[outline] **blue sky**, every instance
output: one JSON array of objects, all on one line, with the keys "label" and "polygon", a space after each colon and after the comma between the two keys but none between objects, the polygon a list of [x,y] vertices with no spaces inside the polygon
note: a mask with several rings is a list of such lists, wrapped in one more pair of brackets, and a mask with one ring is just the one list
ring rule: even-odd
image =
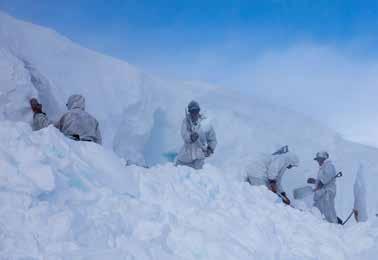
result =
[{"label": "blue sky", "polygon": [[234,1],[220,0],[216,1],[114,0],[0,0],[0,9],[18,18],[51,28],[84,46],[125,60],[148,72],[168,78],[204,81],[239,89],[269,98],[273,101],[302,112],[322,121],[354,140],[378,145],[378,125],[374,121],[378,112],[378,104],[375,100],[378,93],[378,50],[378,1],[320,0],[298,0]]},{"label": "blue sky", "polygon": [[196,0],[186,1],[153,0],[149,1],[139,0],[64,0],[0,0],[0,8],[17,17],[52,28],[85,46],[128,60],[132,63],[144,65],[147,58],[159,61],[162,57],[170,59],[175,63],[175,59],[169,56],[181,56],[191,62],[191,54],[208,48],[217,50],[221,53],[227,52],[227,48],[237,46],[239,56],[225,57],[231,60],[254,56],[268,48],[281,48],[303,39],[330,44],[346,45],[357,37],[363,39],[365,47],[360,49],[361,54],[366,54],[366,50],[375,51],[378,40],[377,32],[378,24],[378,1],[286,0],[246,1],[236,0],[200,1]]}]

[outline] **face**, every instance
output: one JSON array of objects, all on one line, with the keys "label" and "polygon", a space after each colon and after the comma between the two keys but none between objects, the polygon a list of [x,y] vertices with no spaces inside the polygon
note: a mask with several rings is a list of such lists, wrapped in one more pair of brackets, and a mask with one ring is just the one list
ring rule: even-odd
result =
[{"label": "face", "polygon": [[38,99],[33,98],[30,100],[30,104],[32,107],[38,105],[39,104],[37,100]]},{"label": "face", "polygon": [[200,116],[199,112],[201,111],[199,110],[193,110],[191,111],[190,112],[191,119],[193,122],[197,122]]},{"label": "face", "polygon": [[30,105],[33,112],[37,112],[42,110],[42,105],[40,104],[39,103],[37,99],[34,98],[30,100]]}]

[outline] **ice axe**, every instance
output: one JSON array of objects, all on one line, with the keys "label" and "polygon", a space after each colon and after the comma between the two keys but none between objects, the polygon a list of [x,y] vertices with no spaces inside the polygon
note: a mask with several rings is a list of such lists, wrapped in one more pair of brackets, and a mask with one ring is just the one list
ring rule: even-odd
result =
[{"label": "ice axe", "polygon": [[[296,200],[297,199],[302,199],[310,195],[315,191],[312,186],[307,185],[307,186],[302,187],[295,189],[294,188],[293,195]],[[343,176],[342,172],[340,172],[334,176],[330,181],[323,186],[324,187],[328,185],[335,179]]]}]

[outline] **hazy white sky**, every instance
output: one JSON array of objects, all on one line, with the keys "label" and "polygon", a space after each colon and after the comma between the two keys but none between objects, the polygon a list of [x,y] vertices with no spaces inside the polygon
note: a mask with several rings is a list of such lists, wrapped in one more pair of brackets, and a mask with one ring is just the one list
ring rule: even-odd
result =
[{"label": "hazy white sky", "polygon": [[378,134],[377,130],[378,124],[375,120],[378,110],[377,96],[378,92],[378,61],[373,59],[363,59],[352,57],[333,47],[306,44],[302,45],[296,45],[284,51],[274,51],[265,54],[253,63],[245,66],[230,80],[230,84],[234,83],[241,88],[250,88],[251,92],[270,98],[276,103],[282,104],[309,115],[316,119],[325,123],[342,133],[346,137],[356,141],[371,144],[378,146]]}]

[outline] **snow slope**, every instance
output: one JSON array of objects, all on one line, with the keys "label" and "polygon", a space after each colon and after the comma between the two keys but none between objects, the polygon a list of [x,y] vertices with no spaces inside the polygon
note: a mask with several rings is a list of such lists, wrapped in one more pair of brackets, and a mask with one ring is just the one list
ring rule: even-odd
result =
[{"label": "snow slope", "polygon": [[261,187],[253,187],[229,177],[224,171],[212,166],[207,166],[201,171],[195,171],[186,167],[177,167],[167,164],[148,169],[136,167],[125,167],[113,152],[93,143],[75,142],[66,138],[52,127],[34,133],[26,123],[13,123],[5,120],[0,126],[0,235],[0,259],[173,259],[361,259],[378,251],[378,221],[357,225],[350,225],[345,228],[322,221],[317,211],[302,212],[285,206],[271,193]]},{"label": "snow slope", "polygon": [[[353,255],[368,254],[377,249],[370,245],[375,241],[374,232],[378,201],[378,190],[374,187],[378,180],[378,149],[349,142],[330,129],[302,115],[258,99],[206,84],[163,80],[147,75],[124,62],[81,47],[51,30],[20,21],[0,12],[0,88],[1,166],[3,198],[12,202],[2,204],[2,233],[8,240],[0,245],[1,250],[22,255],[49,255],[48,259],[62,258],[62,251],[72,252],[66,259],[108,258],[121,259],[120,252],[127,259],[190,259],[212,259],[221,254],[233,259],[262,256],[267,259],[279,256],[284,259],[316,259],[312,253],[319,252],[322,257],[332,255],[331,259],[347,259]],[[338,181],[337,210],[340,217],[346,217],[353,206],[353,184],[360,163],[364,164],[370,218],[372,222],[345,230],[322,223],[318,217],[286,208],[275,204],[271,194],[241,184],[245,166],[283,144],[288,144],[301,158],[301,166],[285,176],[284,184],[288,191],[303,184],[306,178],[315,175],[317,167],[312,159],[316,150],[327,149],[344,177]],[[179,131],[186,104],[192,99],[198,99],[216,129],[219,145],[207,168],[199,173],[166,165],[144,170],[137,168],[123,168],[121,161],[111,150],[122,158],[146,162],[150,165],[164,164],[163,153],[178,150],[182,142]],[[99,119],[103,132],[106,150],[92,144],[77,144],[63,138],[52,128],[33,134],[25,124],[8,122],[30,122],[32,116],[28,103],[30,97],[39,97],[51,118],[56,119],[63,113],[68,96],[75,93],[85,94],[87,101],[87,110]],[[238,231],[233,235],[228,234],[236,224]],[[7,228],[7,220],[13,219],[14,226]],[[51,249],[46,249],[40,245],[42,239]],[[268,251],[266,245],[271,241],[276,241]],[[350,237],[354,231],[360,241]],[[298,231],[300,235],[297,242],[293,237]],[[336,243],[331,249],[324,243]],[[52,216],[51,225],[45,222]],[[62,231],[53,229],[63,225]],[[167,232],[172,235],[167,241]]]}]

